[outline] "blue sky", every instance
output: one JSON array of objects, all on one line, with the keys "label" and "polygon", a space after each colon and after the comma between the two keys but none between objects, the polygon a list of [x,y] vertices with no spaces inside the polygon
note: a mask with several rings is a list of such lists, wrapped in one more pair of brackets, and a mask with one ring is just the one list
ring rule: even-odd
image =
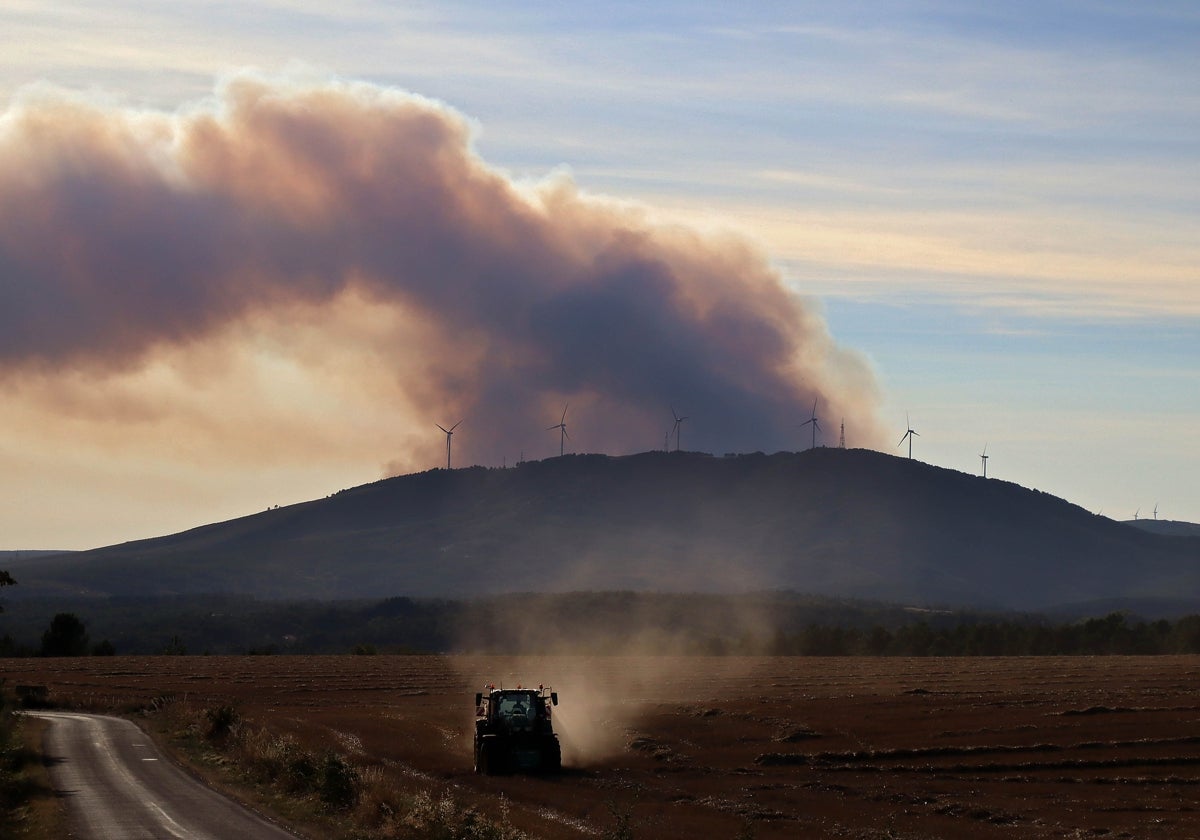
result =
[{"label": "blue sky", "polygon": [[[10,107],[49,85],[83,93],[95,101],[162,112],[198,107],[226,75],[252,66],[270,74],[359,80],[440,100],[473,121],[478,155],[520,182],[567,171],[582,191],[640,204],[679,224],[735,229],[761,246],[791,288],[820,307],[838,344],[865,355],[883,391],[879,419],[902,437],[906,411],[920,434],[913,455],[941,466],[975,473],[986,443],[990,475],[1049,492],[1121,520],[1159,508],[1159,517],[1200,522],[1200,231],[1200,8],[1189,2],[614,4],[565,3],[545,11],[525,3],[113,2],[104,5],[16,0],[0,11],[0,106]],[[375,479],[382,456],[356,450],[313,469],[283,461],[219,478],[167,447],[117,457],[112,446],[69,449],[48,440],[12,442],[37,411],[16,408],[0,461],[0,490],[10,501],[0,520],[0,548],[82,547],[155,534],[306,498]],[[98,505],[97,487],[141,487]],[[836,443],[836,418],[823,418],[828,443]],[[443,441],[430,439],[432,467]]]}]

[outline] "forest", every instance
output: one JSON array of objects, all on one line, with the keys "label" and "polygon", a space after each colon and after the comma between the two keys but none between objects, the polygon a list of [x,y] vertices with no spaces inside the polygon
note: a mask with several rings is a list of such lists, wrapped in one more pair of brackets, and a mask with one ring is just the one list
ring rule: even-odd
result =
[{"label": "forest", "polygon": [[780,592],[739,595],[585,592],[556,594],[516,594],[464,600],[398,598],[348,601],[269,601],[240,596],[195,596],[9,601],[0,617],[0,656],[229,654],[518,653],[852,656],[1142,655],[1200,653],[1200,615],[1150,621],[1122,612],[1075,620],[1055,619],[1040,615],[923,608]]}]

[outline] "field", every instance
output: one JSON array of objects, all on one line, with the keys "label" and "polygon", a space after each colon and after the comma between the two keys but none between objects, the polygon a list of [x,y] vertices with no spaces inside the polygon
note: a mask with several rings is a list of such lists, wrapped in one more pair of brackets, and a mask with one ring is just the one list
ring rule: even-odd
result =
[{"label": "field", "polygon": [[[497,813],[503,793],[513,823],[536,837],[576,838],[616,832],[624,821],[638,838],[987,838],[1039,837],[1200,838],[1200,657],[954,659],[617,657],[280,657],[139,657],[5,660],[2,671],[10,683],[46,684],[55,701],[94,708],[125,707],[165,696],[196,705],[233,704],[243,717],[344,752],[363,765],[381,765],[423,787]],[[471,772],[472,694],[486,683],[551,683],[561,696],[555,722],[564,743],[564,772],[557,777],[478,777]]]}]

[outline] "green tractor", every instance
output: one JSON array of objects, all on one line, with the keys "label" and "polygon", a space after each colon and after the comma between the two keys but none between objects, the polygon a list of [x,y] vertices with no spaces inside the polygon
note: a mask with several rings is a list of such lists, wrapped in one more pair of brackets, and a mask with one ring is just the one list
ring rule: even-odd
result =
[{"label": "green tractor", "polygon": [[475,695],[476,713],[474,744],[474,772],[489,775],[514,771],[535,772],[557,772],[561,767],[561,750],[559,740],[552,727],[551,708],[558,705],[558,694],[547,687],[504,689],[489,685],[486,690]]}]

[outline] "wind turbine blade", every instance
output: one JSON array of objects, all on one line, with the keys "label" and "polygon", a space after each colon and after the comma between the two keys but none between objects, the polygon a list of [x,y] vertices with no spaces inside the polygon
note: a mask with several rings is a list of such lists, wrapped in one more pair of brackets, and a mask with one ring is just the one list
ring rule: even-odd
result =
[{"label": "wind turbine blade", "polygon": [[985,447],[983,448],[982,457],[986,457],[987,445],[987,443],[985,443]]},{"label": "wind turbine blade", "polygon": [[546,430],[552,430],[560,428],[560,426],[558,425],[553,425],[555,426],[547,427]]},{"label": "wind turbine blade", "polygon": [[452,430],[448,430],[443,427],[439,424],[434,424],[445,433],[450,435],[451,431]]},{"label": "wind turbine blade", "polygon": [[464,423],[465,418],[459,421],[452,426],[448,431],[448,433],[453,432],[463,421]]},{"label": "wind turbine blade", "polygon": [[901,439],[897,445],[897,447],[901,446],[909,436],[910,432],[906,432],[906,433]]},{"label": "wind turbine blade", "polygon": [[921,435],[917,432],[912,430],[910,430],[910,434],[911,434],[914,436],[919,436]]},{"label": "wind turbine blade", "polygon": [[569,407],[568,403],[564,408],[561,419],[560,418],[560,423],[564,423],[566,414]]}]

